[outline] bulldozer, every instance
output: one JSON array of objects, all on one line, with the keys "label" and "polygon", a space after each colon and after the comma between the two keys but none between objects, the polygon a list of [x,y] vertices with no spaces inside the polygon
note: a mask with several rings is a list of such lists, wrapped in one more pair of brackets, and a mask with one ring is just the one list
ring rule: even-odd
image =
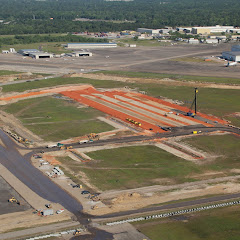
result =
[{"label": "bulldozer", "polygon": [[13,197],[9,199],[8,198],[8,202],[12,203],[16,202],[19,206],[20,205],[20,201]]}]

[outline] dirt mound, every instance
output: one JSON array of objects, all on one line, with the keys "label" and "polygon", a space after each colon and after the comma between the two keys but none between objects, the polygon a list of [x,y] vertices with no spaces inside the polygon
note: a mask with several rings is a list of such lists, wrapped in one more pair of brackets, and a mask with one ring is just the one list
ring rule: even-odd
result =
[{"label": "dirt mound", "polygon": [[119,203],[131,201],[135,201],[135,200],[140,198],[142,197],[141,194],[137,193],[127,193],[119,195],[117,198],[112,199],[112,203],[114,204]]}]

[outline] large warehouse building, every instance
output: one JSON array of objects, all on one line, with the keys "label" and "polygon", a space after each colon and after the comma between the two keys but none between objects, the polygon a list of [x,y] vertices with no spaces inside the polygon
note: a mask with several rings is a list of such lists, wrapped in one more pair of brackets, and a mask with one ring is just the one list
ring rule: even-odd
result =
[{"label": "large warehouse building", "polygon": [[215,25],[217,26],[212,26],[206,27],[208,26],[202,27],[196,27],[192,28],[192,33],[195,34],[207,34],[214,33],[229,32],[234,29],[234,26],[225,26]]},{"label": "large warehouse building", "polygon": [[137,32],[144,33],[152,35],[160,34],[159,33],[161,29],[153,29],[143,28],[139,28],[138,27]]},{"label": "large warehouse building", "polygon": [[240,62],[240,51],[232,51],[228,52],[224,52],[222,53],[222,57],[227,60],[236,62]]},{"label": "large warehouse building", "polygon": [[115,43],[68,43],[67,46],[68,49],[82,49],[99,48],[110,48],[117,47],[117,44]]}]

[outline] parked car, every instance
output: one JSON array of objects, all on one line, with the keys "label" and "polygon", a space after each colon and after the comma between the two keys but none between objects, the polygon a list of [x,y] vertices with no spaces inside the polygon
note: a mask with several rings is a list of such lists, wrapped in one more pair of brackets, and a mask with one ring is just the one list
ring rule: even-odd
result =
[{"label": "parked car", "polygon": [[56,211],[57,214],[62,214],[60,213],[64,212],[64,209],[61,209]]},{"label": "parked car", "polygon": [[80,193],[84,195],[86,194],[90,194],[90,192],[86,190],[84,190]]}]

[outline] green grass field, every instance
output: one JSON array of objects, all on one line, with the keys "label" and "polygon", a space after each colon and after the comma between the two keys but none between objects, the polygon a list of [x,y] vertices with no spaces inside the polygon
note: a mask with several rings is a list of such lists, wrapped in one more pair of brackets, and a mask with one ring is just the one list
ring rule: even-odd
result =
[{"label": "green grass field", "polygon": [[[240,168],[240,161],[239,137],[234,135],[218,135],[214,136],[198,136],[185,140],[185,142],[210,154],[217,157],[211,161],[203,160],[203,164],[200,165],[177,157],[155,146],[134,146],[118,148],[106,150],[101,150],[87,153],[92,159],[97,160],[86,164],[88,168],[83,168],[74,163],[72,167],[72,171],[77,171],[78,168],[85,172],[90,178],[92,183],[103,190],[118,189],[125,189],[153,185],[158,183],[158,179],[162,180],[161,184],[167,184],[167,182],[179,184],[180,183],[201,180],[198,175],[210,171],[219,172],[219,174],[230,175],[234,175],[229,170],[236,168]],[[205,180],[207,176],[202,175]]]},{"label": "green grass field", "polygon": [[240,138],[239,136],[233,135],[228,134],[228,135],[203,136],[199,136],[191,138],[184,140],[184,142],[185,142],[192,146],[210,154],[214,156],[217,156],[215,160],[206,165],[206,166],[209,170],[220,171],[226,171],[230,169],[236,168],[236,169],[240,168],[240,147],[239,149]]},{"label": "green grass field", "polygon": [[77,108],[77,104],[70,100],[70,102],[65,100],[51,97],[41,97],[37,98],[24,100],[8,105],[2,107],[2,109],[20,119],[24,126],[33,132],[41,137],[45,140],[54,141],[58,141],[60,140],[83,135],[95,132],[97,133],[110,130],[113,130],[113,127],[95,118],[99,116],[104,116],[104,113],[92,108]]},{"label": "green grass field", "polygon": [[19,72],[12,71],[4,70],[0,70],[0,76],[4,76],[9,75],[21,73]]},{"label": "green grass field", "polygon": [[[108,75],[137,78],[144,78],[148,79],[149,78],[158,79],[160,80],[164,78],[169,78],[180,81],[189,81],[202,82],[219,83],[223,83],[240,84],[240,78],[227,78],[219,77],[193,76],[189,75],[169,74],[154,73],[142,72],[137,72],[119,71],[97,71],[99,72],[95,72],[95,74],[104,73],[102,74]],[[187,59],[189,58],[185,58],[183,59]]]},{"label": "green grass field", "polygon": [[121,39],[116,41],[116,42],[118,45],[119,46],[125,46],[127,44],[136,44],[138,46],[156,47],[161,46],[168,46],[172,43],[168,42],[158,42],[158,40],[139,39],[135,41],[133,38],[128,38],[130,39]]},{"label": "green grass field", "polygon": [[41,45],[42,51],[47,52],[49,52],[57,54],[64,53],[68,53],[72,51],[66,50],[63,46],[62,48],[61,44],[67,44],[63,42],[44,42],[42,43],[38,43],[24,44],[6,45],[2,45],[0,49],[0,50],[12,48],[15,48],[16,52],[17,51],[21,49],[39,49],[39,45],[40,47]]},{"label": "green grass field", "polygon": [[239,206],[233,206],[220,209],[210,210],[194,214],[185,215],[188,219],[186,222],[175,220],[172,218],[161,220],[150,221],[140,222],[134,225],[137,229],[148,237],[152,240],[218,240],[238,240],[240,233],[240,217]]}]

